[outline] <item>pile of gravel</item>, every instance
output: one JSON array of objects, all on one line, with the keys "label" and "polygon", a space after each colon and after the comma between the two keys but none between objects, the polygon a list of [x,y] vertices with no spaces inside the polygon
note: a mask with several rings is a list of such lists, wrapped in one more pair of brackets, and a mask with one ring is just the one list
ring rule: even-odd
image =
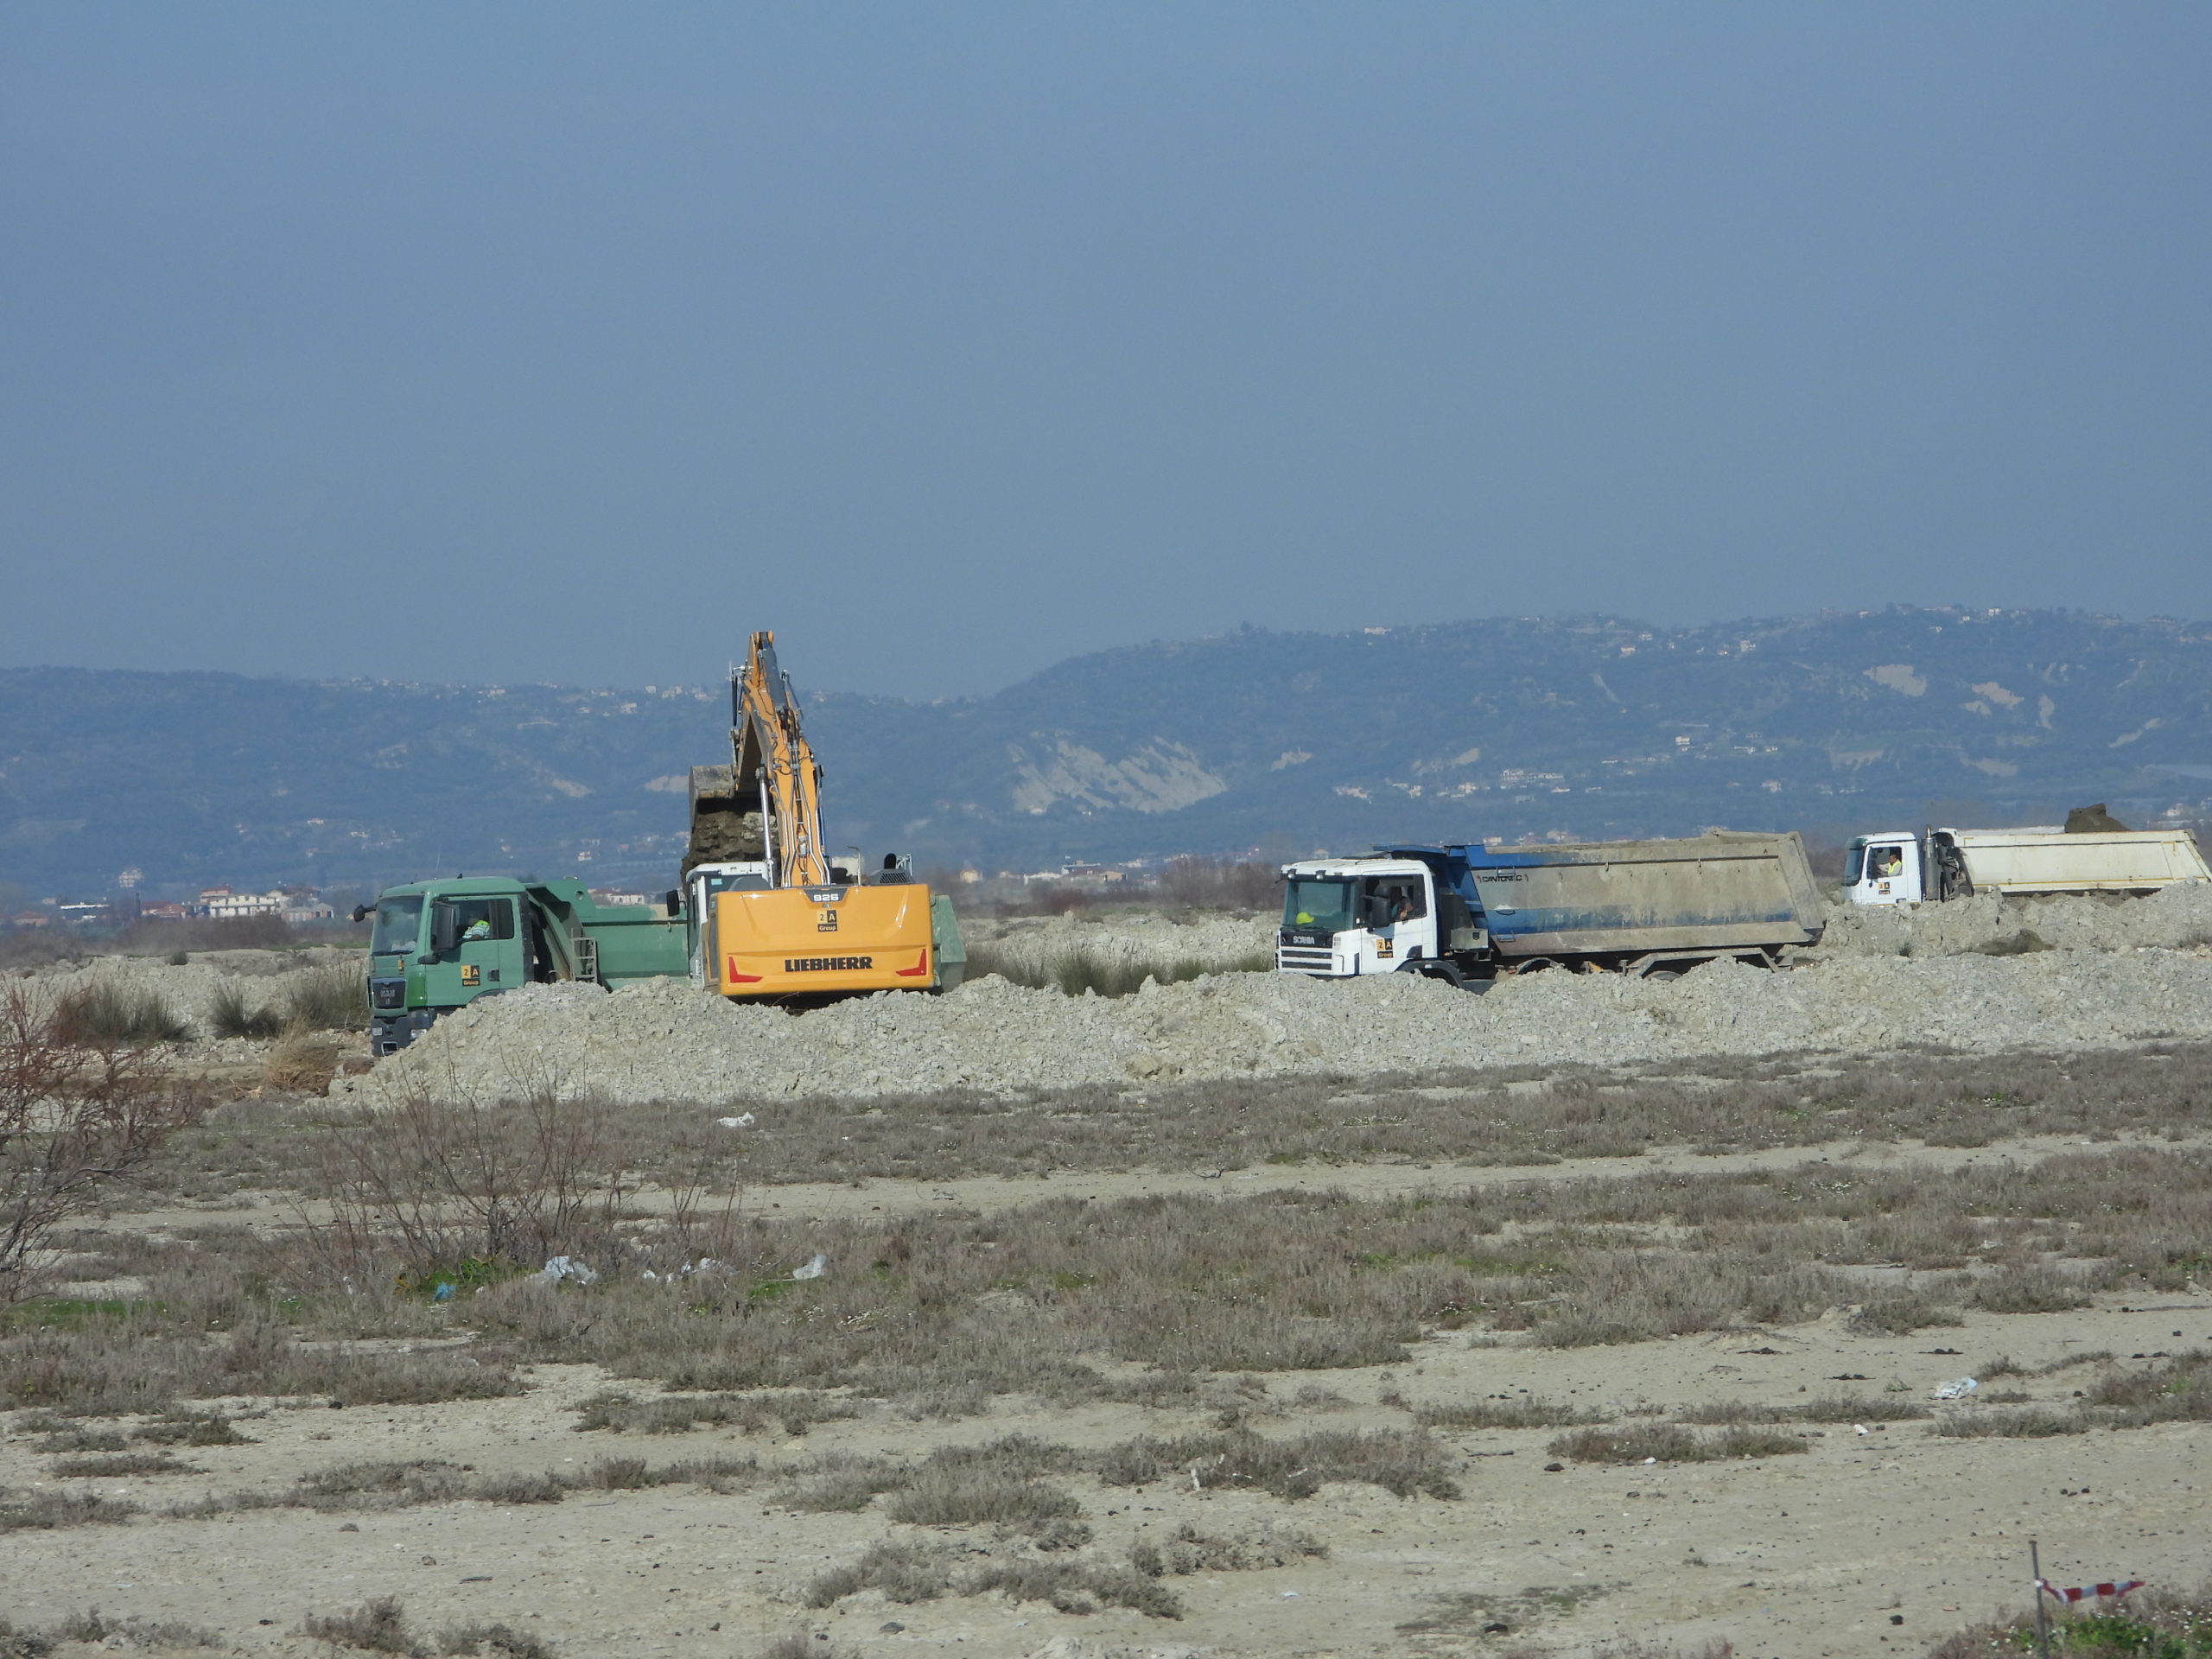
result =
[{"label": "pile of gravel", "polygon": [[1059,963],[1078,957],[1114,967],[1156,971],[1162,976],[1190,962],[1220,969],[1273,950],[1278,927],[1274,918],[1205,914],[1187,918],[1129,911],[1103,917],[1073,916],[962,919],[963,935],[971,951],[1025,980],[1050,977]]},{"label": "pile of gravel", "polygon": [[2036,946],[2111,951],[2147,947],[2184,949],[2212,943],[2212,883],[2194,882],[2172,886],[2143,899],[2070,897],[2005,899],[1993,894],[1914,906],[1833,906],[1817,953],[1825,956],[1876,955],[1945,955]]},{"label": "pile of gravel", "polygon": [[2108,1046],[2160,1037],[2212,1039],[2212,950],[2057,950],[2015,957],[1823,955],[1776,973],[1720,962],[1669,982],[1553,971],[1505,981],[1482,997],[1405,975],[1335,983],[1274,973],[1216,976],[1112,1000],[1022,988],[990,976],[941,997],[893,993],[799,1014],[727,1001],[679,981],[647,982],[610,995],[588,986],[524,987],[450,1017],[364,1078],[340,1080],[333,1090],[387,1102],[413,1090],[490,1100],[541,1089],[629,1100],[752,1101],[764,1096],[818,1094],[851,1096],[963,1087],[1003,1093],[1091,1084],[1274,1075],[1319,1070],[1357,1075],[1501,1065],[1618,1064],[1669,1058],[1808,1050],[1881,1052],[1931,1042],[1970,1050]]}]

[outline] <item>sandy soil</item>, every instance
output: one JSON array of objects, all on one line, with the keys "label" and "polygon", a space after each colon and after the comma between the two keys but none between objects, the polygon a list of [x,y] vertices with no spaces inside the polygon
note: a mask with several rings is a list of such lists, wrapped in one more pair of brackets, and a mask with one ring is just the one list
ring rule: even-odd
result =
[{"label": "sandy soil", "polygon": [[[1132,1650],[1199,1649],[1227,1655],[1476,1654],[1526,1640],[1568,1651],[1625,1637],[1690,1647],[1722,1637],[1745,1659],[1908,1651],[2000,1605],[2025,1605],[2029,1538],[2062,1583],[2132,1575],[2174,1585],[2197,1581],[2212,1511],[2207,1425],[2180,1425],[2044,1440],[1951,1440],[1905,1421],[1859,1434],[1850,1424],[1818,1426],[1810,1455],[1721,1463],[1547,1471],[1549,1430],[1447,1432],[1464,1460],[1462,1500],[1398,1499],[1371,1487],[1332,1485],[1302,1503],[1241,1491],[1112,1488],[1071,1477],[1103,1545],[1268,1521],[1315,1533],[1331,1554],[1296,1567],[1175,1579],[1187,1613],[1173,1624],[1122,1611],[1076,1617],[992,1596],[896,1605],[871,1592],[813,1613],[797,1605],[806,1580],[894,1530],[881,1515],[792,1514],[770,1507],[765,1490],[721,1497],[688,1486],[576,1494],[558,1506],[449,1505],[341,1514],[287,1510],[9,1535],[0,1543],[0,1613],[22,1625],[49,1624],[85,1608],[212,1627],[234,1653],[327,1653],[297,1634],[302,1617],[397,1594],[418,1630],[494,1618],[544,1636],[563,1655],[748,1656],[794,1629],[825,1633],[836,1655],[939,1652],[1015,1659],[1066,1637]],[[1970,1313],[1967,1325],[1904,1337],[1860,1336],[1828,1323],[1592,1350],[1545,1351],[1447,1333],[1393,1369],[1269,1376],[1287,1416],[1258,1421],[1262,1432],[1407,1426],[1388,1393],[1420,1404],[1527,1392],[1618,1409],[1732,1400],[1784,1406],[1826,1392],[1918,1400],[2002,1352],[2031,1369],[2101,1348],[2126,1357],[2212,1344],[2212,1298],[2161,1297],[2155,1306],[2004,1317]],[[512,1400],[346,1411],[233,1402],[256,1445],[185,1451],[205,1474],[66,1484],[158,1506],[215,1492],[279,1489],[302,1474],[356,1459],[444,1459],[486,1471],[530,1473],[624,1455],[660,1463],[715,1452],[798,1459],[831,1451],[906,1452],[1020,1432],[1086,1446],[1202,1427],[1192,1414],[1109,1405],[1040,1411],[1006,1402],[988,1419],[918,1424],[880,1410],[791,1442],[718,1431],[654,1437],[575,1433],[573,1407],[610,1380],[585,1368],[540,1368],[530,1394]],[[1333,1185],[1365,1193],[1510,1179],[1599,1178],[1675,1164],[1704,1170],[1818,1161],[1796,1152],[1718,1159],[1674,1153],[1541,1169],[1268,1169],[1221,1179],[1128,1175],[777,1189],[757,1200],[820,1215],[857,1205],[995,1207],[1059,1190],[1108,1197],[1148,1190]],[[2078,1143],[2047,1141],[1961,1149],[1835,1147],[1826,1154],[1949,1166],[2040,1157]],[[0,1445],[0,1484],[28,1487],[48,1478],[21,1434]],[[2062,1404],[2086,1373],[2064,1371],[2005,1382]],[[1306,1383],[1343,1396],[1333,1409],[1290,1404]]]}]

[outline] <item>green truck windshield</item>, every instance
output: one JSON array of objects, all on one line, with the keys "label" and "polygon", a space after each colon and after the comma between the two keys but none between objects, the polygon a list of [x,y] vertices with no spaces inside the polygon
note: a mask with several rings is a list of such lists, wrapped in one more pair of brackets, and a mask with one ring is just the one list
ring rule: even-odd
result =
[{"label": "green truck windshield", "polygon": [[1353,883],[1343,879],[1292,878],[1287,885],[1282,925],[1285,928],[1333,933],[1357,926],[1353,916]]},{"label": "green truck windshield", "polygon": [[412,954],[417,949],[423,899],[419,896],[399,896],[380,899],[376,909],[374,927],[370,949],[372,955]]}]

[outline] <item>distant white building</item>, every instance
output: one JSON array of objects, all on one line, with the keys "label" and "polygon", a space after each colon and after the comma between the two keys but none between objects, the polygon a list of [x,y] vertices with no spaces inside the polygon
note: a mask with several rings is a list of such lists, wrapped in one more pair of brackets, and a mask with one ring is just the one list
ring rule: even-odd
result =
[{"label": "distant white building", "polygon": [[197,908],[200,914],[215,919],[235,919],[260,915],[282,915],[289,901],[289,896],[279,891],[263,893],[242,893],[226,887],[202,890]]}]

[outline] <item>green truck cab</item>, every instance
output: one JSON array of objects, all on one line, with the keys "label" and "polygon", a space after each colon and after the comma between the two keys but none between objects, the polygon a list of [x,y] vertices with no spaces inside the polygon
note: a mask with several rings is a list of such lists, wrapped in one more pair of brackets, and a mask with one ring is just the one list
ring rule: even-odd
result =
[{"label": "green truck cab", "polygon": [[583,980],[611,988],[642,979],[687,976],[690,969],[685,920],[655,906],[602,906],[576,880],[527,881],[495,877],[425,881],[394,887],[354,913],[357,921],[373,912],[375,923],[368,954],[371,1054],[382,1057],[406,1046],[442,1014],[524,984]]}]

